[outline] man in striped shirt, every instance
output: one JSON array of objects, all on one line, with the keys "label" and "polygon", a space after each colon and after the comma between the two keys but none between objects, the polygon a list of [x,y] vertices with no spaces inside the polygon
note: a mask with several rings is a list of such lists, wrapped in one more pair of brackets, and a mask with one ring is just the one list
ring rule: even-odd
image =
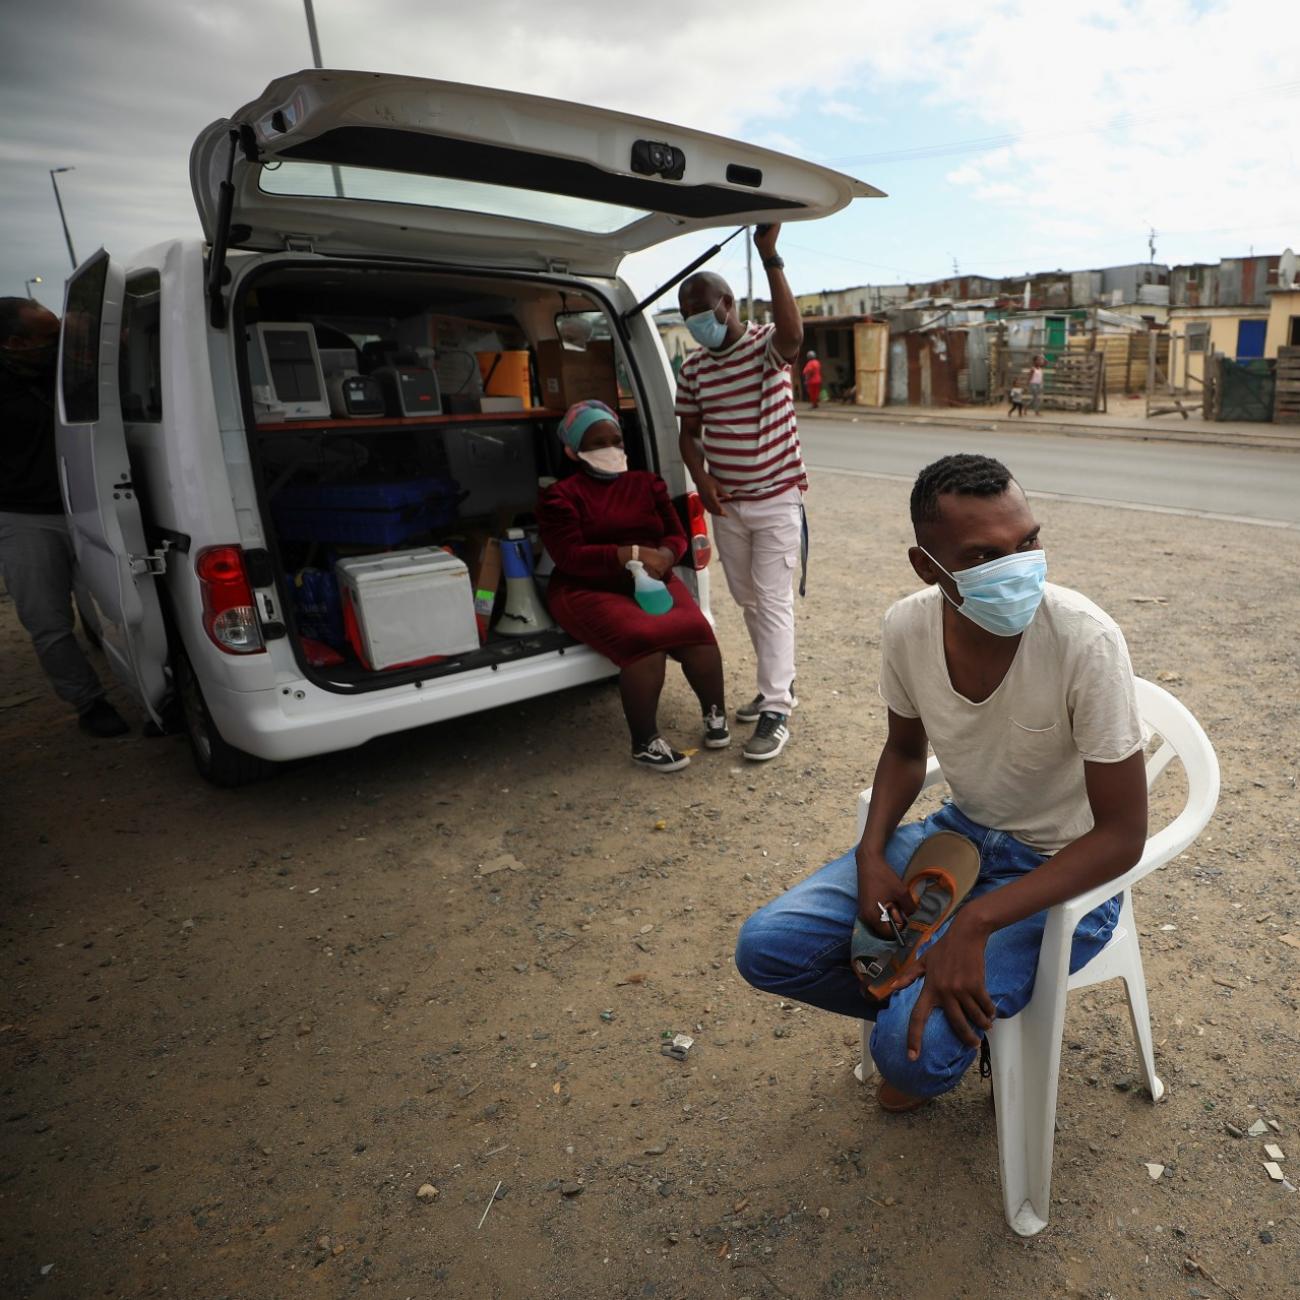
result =
[{"label": "man in striped shirt", "polygon": [[743,750],[746,758],[762,762],[778,756],[788,740],[795,674],[794,579],[802,538],[802,494],[808,486],[797,431],[789,365],[800,352],[803,324],[775,248],[779,225],[757,228],[754,241],[768,274],[774,324],[741,323],[733,291],[719,275],[705,271],[686,278],[679,291],[679,303],[687,327],[701,347],[685,359],[678,380],[676,411],[681,423],[680,450],[708,511],[714,516],[714,538],[732,596],[741,607],[756,656],[758,695],[735,713],[738,720],[758,724]]}]

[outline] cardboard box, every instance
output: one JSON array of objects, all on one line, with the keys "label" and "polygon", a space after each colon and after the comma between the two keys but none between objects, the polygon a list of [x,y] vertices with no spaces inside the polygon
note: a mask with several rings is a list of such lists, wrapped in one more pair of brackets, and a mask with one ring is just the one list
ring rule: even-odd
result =
[{"label": "cardboard box", "polygon": [[480,642],[485,643],[488,637],[493,613],[502,573],[500,544],[496,537],[477,534],[471,537],[470,563],[469,567],[475,616],[477,621]]},{"label": "cardboard box", "polygon": [[618,390],[614,359],[614,347],[611,341],[593,340],[583,352],[568,349],[558,340],[542,340],[536,346],[536,359],[542,406],[563,411],[574,403],[583,400],[600,400],[616,410],[618,405]]}]

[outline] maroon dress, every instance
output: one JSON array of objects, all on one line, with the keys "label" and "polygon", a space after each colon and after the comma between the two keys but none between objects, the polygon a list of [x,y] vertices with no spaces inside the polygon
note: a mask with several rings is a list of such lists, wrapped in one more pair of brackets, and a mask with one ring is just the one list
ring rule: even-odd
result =
[{"label": "maroon dress", "polygon": [[713,631],[686,587],[673,573],[663,579],[674,600],[673,609],[662,615],[649,615],[635,602],[632,576],[617,560],[618,547],[634,545],[667,548],[678,562],[686,551],[687,542],[662,480],[650,471],[629,471],[606,481],[581,471],[545,490],[538,502],[537,515],[542,541],[556,566],[546,594],[550,612],[564,630],[622,667],[655,652],[716,643]]}]

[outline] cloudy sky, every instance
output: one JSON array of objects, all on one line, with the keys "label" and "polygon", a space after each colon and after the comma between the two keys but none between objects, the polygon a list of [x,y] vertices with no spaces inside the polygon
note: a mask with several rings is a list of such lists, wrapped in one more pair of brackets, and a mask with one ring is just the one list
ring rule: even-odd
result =
[{"label": "cloudy sky", "polygon": [[[1159,261],[1178,262],[1300,247],[1300,42],[1289,0],[1102,0],[1059,13],[1039,0],[816,0],[812,3],[584,0],[480,0],[316,0],[325,66],[405,73],[573,98],[753,140],[852,172],[890,193],[819,223],[786,227],[782,247],[797,291],[937,277],[953,270],[994,275],[1145,260],[1152,225]],[[199,233],[186,172],[189,149],[199,129],[255,97],[272,78],[311,64],[301,0],[0,0],[0,293],[22,293],[24,280],[39,275],[38,296],[57,306],[69,266],[47,170],[72,166],[60,179],[77,255],[84,258],[100,244],[123,256],[165,238]],[[637,288],[648,288],[708,242],[696,238],[629,259],[624,272]],[[733,244],[717,267],[740,284],[743,253]]]}]

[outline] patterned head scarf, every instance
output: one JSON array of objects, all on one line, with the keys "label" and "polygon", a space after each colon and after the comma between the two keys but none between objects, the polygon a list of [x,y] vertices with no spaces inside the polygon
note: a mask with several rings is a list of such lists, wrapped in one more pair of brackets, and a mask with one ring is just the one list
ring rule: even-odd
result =
[{"label": "patterned head scarf", "polygon": [[593,425],[609,420],[621,428],[621,424],[615,412],[604,403],[596,400],[587,400],[572,404],[559,424],[558,433],[560,438],[575,454],[579,451],[585,434]]}]

